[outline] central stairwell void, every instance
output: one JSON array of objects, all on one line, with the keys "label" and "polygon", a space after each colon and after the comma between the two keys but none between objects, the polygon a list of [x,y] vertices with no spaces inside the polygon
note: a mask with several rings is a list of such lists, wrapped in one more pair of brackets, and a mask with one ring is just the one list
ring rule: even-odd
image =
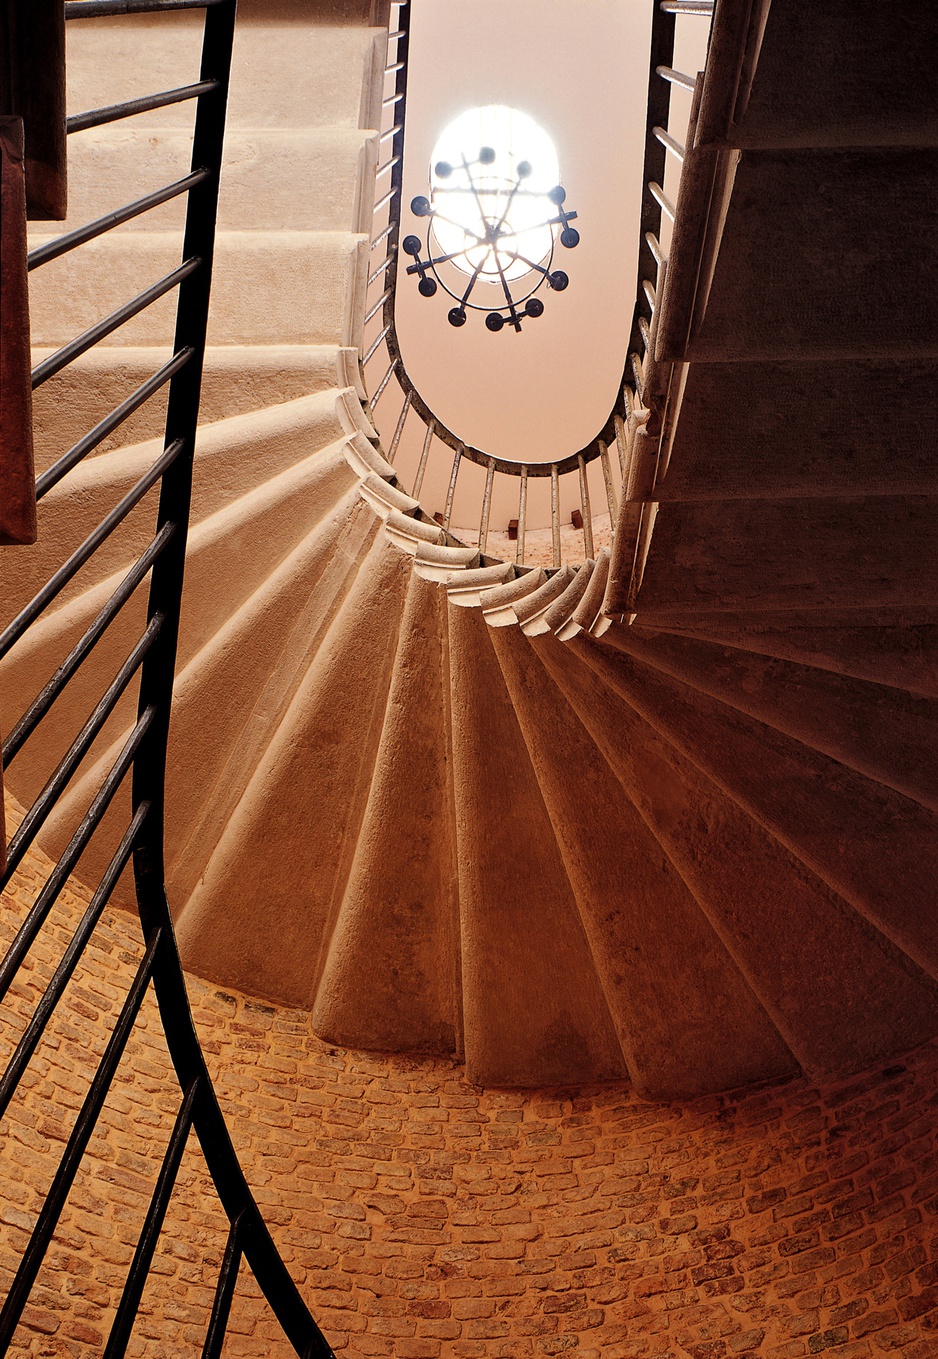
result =
[{"label": "central stairwell void", "polygon": [[[395,469],[399,423],[378,437],[385,376],[359,364],[366,315],[395,279],[398,216],[376,175],[398,142],[406,71],[406,6],[393,3],[388,35],[369,12],[308,24],[275,6],[246,7],[237,35],[166,787],[166,879],[182,960],[196,974],[310,1012],[320,1037],[354,1049],[457,1056],[480,1086],[546,1086],[629,1079],[644,1097],[682,1098],[803,1072],[822,1080],[859,1070],[938,1031],[935,778],[934,455],[919,433],[935,387],[934,313],[921,311],[926,269],[908,254],[934,189],[934,106],[926,103],[877,121],[859,78],[891,95],[921,9],[887,19],[864,4],[873,37],[860,51],[851,37],[855,4],[738,6],[721,0],[701,76],[673,71],[667,50],[676,14],[707,25],[710,6],[669,2],[655,8],[640,295],[624,386],[603,436],[547,473],[575,479],[587,527],[575,553],[553,516],[545,565],[525,558],[523,518],[516,560],[487,553],[492,477],[529,474],[489,459],[475,542],[449,532],[450,508],[419,500],[426,455],[463,458],[401,372],[392,329],[382,337],[407,406],[427,429],[416,486]],[[42,501],[38,545],[22,550],[7,610],[14,613],[152,458],[158,417],[148,408]],[[91,281],[79,285],[69,256],[40,273],[31,295],[33,342],[51,349],[121,297],[143,262],[168,266],[173,208],[170,204],[85,248]],[[153,308],[37,393],[36,435],[47,461],[165,353],[172,317]],[[4,710],[15,717],[79,638],[151,534],[145,514],[130,518],[3,662]],[[170,84],[195,30],[184,13],[157,43],[147,18],[72,24],[68,65],[77,105],[96,103],[98,75],[141,51]],[[73,139],[72,198],[153,167],[171,171],[180,139],[167,109]],[[143,618],[132,602],[7,780],[20,803],[30,804]],[[115,707],[41,833],[43,848],[59,853],[136,720],[130,691]],[[586,463],[593,458],[618,529],[613,551],[592,535]],[[119,792],[82,861],[90,879],[102,872],[130,795]],[[689,129],[669,128],[665,91],[682,82],[695,93]],[[665,152],[684,167],[674,205],[663,188]],[[896,397],[883,420],[873,397],[883,383]],[[907,281],[891,288],[901,254]]]}]

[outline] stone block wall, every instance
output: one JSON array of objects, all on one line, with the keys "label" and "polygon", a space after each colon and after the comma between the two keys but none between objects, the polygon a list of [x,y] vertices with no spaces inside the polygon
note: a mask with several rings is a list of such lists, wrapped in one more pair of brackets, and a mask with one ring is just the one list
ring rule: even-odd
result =
[{"label": "stone block wall", "polygon": [[[304,1013],[273,1008],[192,978],[191,1003],[235,1142],[274,1237],[331,1343],[342,1358],[524,1359],[563,1354],[588,1359],[795,1359],[820,1353],[841,1359],[936,1359],[938,1343],[938,1045],[929,1045],[893,1065],[821,1092],[802,1080],[683,1104],[646,1104],[626,1086],[556,1091],[486,1091],[469,1084],[457,1064],[337,1050],[317,1040]],[[179,1100],[154,1004],[146,1003],[16,1340],[16,1353],[86,1359],[101,1352]],[[0,1130],[0,1286],[5,1290],[103,1044],[142,950],[135,918],[108,912]],[[194,1136],[189,1143],[135,1331],[132,1353],[166,1357],[200,1352],[225,1236],[223,1219]],[[5,1008],[0,1054],[6,1054],[60,956],[88,893],[79,888],[64,895]],[[226,1359],[285,1359],[290,1350],[247,1271],[238,1284]],[[49,869],[38,853],[17,876],[3,908],[2,935],[8,940]]]}]

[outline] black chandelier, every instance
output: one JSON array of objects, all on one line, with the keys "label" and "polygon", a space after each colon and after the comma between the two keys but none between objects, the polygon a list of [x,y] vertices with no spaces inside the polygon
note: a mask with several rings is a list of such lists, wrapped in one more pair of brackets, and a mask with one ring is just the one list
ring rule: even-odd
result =
[{"label": "black chandelier", "polygon": [[540,289],[562,292],[569,284],[567,272],[553,267],[556,245],[572,250],[579,242],[579,232],[569,224],[578,214],[563,207],[567,193],[560,184],[545,190],[529,185],[533,167],[528,160],[518,160],[513,168],[493,169],[498,155],[492,146],[482,146],[473,161],[463,155],[459,164],[439,161],[435,164],[430,197],[416,196],[410,204],[413,215],[427,220],[426,243],[416,233],[403,237],[402,251],[413,259],[405,273],[417,276],[420,295],[432,298],[440,286],[456,303],[448,312],[449,323],[458,328],[466,323],[469,309],[485,313],[485,326],[494,333],[507,325],[520,332],[524,318],[537,318],[545,311]]}]

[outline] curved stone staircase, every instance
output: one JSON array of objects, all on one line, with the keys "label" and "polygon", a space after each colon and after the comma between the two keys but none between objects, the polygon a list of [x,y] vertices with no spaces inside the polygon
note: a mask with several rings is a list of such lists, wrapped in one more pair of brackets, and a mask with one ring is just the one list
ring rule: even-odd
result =
[{"label": "curved stone staircase", "polygon": [[[693,514],[724,495],[704,454],[706,492],[681,499],[683,518],[660,511],[638,599],[622,598],[633,623],[602,613],[621,585],[607,553],[578,569],[516,571],[455,542],[399,486],[358,399],[354,358],[374,137],[356,127],[373,125],[376,30],[252,21],[240,34],[252,84],[234,78],[229,160],[280,166],[258,199],[233,172],[224,191],[214,326],[196,483],[168,785],[167,878],[185,965],[205,977],[311,1011],[319,1035],[349,1047],[464,1056],[471,1079],[485,1085],[566,1085],[628,1076],[647,1097],[688,1096],[803,1071],[818,1080],[861,1069],[938,1031],[938,954],[934,638],[932,615],[866,621],[834,599],[820,615],[780,602],[764,543],[791,538],[791,503],[751,481],[738,516],[761,525],[743,560],[712,514],[695,528]],[[153,530],[148,497],[3,665],[4,728],[73,646]],[[154,445],[136,442],[94,456],[41,502],[40,543],[17,554],[21,573],[3,607],[11,613],[132,483]],[[124,340],[43,392],[44,446],[60,452],[74,408],[106,410],[131,375],[155,368],[168,334],[128,330]],[[14,795],[31,801],[140,630],[133,603],[102,654],[95,651],[50,717],[45,747],[19,756],[7,774]],[[160,253],[153,225],[106,238],[89,268],[94,287],[66,294],[88,322],[108,308],[103,292]],[[112,759],[131,724],[135,699],[125,694],[43,835],[46,848],[60,848],[84,810],[96,766]],[[42,274],[33,293],[34,335],[48,345],[75,331],[76,315],[61,316],[61,279]],[[309,107],[270,74],[301,42],[309,78]],[[302,204],[282,187],[298,164],[334,188]],[[123,821],[115,814],[86,851],[99,872]],[[694,456],[671,447],[669,484],[690,484]],[[782,489],[794,475],[773,458],[768,476]],[[74,163],[121,152],[103,139]],[[148,127],[154,147],[173,137]]]}]

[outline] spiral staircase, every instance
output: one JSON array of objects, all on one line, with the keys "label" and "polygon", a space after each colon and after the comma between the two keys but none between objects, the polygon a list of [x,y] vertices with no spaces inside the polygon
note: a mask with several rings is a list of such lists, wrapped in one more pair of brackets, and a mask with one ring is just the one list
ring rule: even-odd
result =
[{"label": "spiral staircase", "polygon": [[[237,40],[167,787],[167,880],[183,962],[195,973],[311,1012],[323,1039],[359,1049],[457,1055],[480,1085],[549,1086],[627,1078],[648,1098],[686,1097],[803,1071],[818,1080],[856,1071],[938,1032],[935,537],[934,418],[937,341],[931,261],[915,247],[933,214],[937,106],[926,61],[934,17],[910,0],[889,10],[857,3],[718,7],[642,399],[629,423],[630,474],[615,546],[581,567],[519,570],[456,542],[401,486],[365,411],[358,364],[385,33],[365,11],[299,24],[272,8],[246,12]],[[42,500],[38,545],[20,550],[2,605],[12,615],[153,458],[160,411],[149,411]],[[71,257],[42,272],[30,297],[34,342],[50,348],[115,303],[168,248],[171,205],[87,247],[81,283]],[[4,729],[73,646],[152,533],[148,496],[3,663]],[[152,371],[171,335],[171,316],[154,308],[38,394],[36,429],[47,461],[136,374]],[[131,602],[46,722],[43,743],[15,762],[7,786],[29,804],[141,626],[143,603]],[[78,137],[70,167],[75,213],[88,184],[171,167],[178,133],[163,110],[132,131]],[[97,78],[140,52],[177,70],[191,31],[183,14],[168,45],[148,41],[148,24],[71,26],[69,64],[79,106],[95,102]],[[61,850],[135,720],[128,689],[42,832],[49,852]],[[81,864],[93,876],[128,809],[119,793]]]}]

